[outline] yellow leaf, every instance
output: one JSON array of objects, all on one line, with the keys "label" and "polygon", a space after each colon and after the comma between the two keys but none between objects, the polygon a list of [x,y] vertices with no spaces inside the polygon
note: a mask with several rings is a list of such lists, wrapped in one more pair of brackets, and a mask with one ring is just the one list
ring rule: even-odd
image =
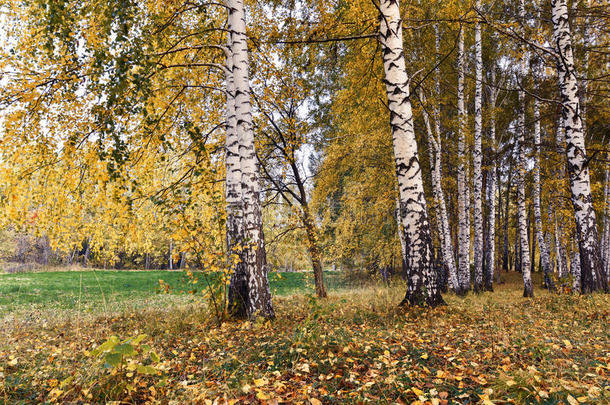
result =
[{"label": "yellow leaf", "polygon": [[250,385],[246,384],[241,388],[243,392],[248,393],[249,393],[252,387]]},{"label": "yellow leaf", "polygon": [[271,397],[262,391],[258,390],[256,396],[259,400],[267,400]]},{"label": "yellow leaf", "polygon": [[425,360],[429,358],[427,357],[429,357],[427,353],[423,353],[425,354],[421,355],[421,358]]},{"label": "yellow leaf", "polygon": [[411,389],[413,393],[417,395],[418,396],[420,396],[424,394],[425,393],[421,390],[415,387],[412,387]]},{"label": "yellow leaf", "polygon": [[268,384],[268,381],[266,379],[262,378],[260,379],[255,379],[253,380],[255,384],[256,387],[260,387]]},{"label": "yellow leaf", "polygon": [[573,396],[569,395],[568,394],[567,399],[568,403],[571,405],[578,405],[579,403]]},{"label": "yellow leaf", "polygon": [[309,398],[309,401],[311,405],[322,405],[322,402],[319,400],[315,398]]}]

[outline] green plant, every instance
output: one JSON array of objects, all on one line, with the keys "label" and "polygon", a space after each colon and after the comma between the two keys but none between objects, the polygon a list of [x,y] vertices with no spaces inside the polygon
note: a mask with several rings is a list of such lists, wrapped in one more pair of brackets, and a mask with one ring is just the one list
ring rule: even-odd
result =
[{"label": "green plant", "polygon": [[113,336],[89,353],[90,357],[100,360],[103,368],[110,372],[100,377],[96,383],[99,393],[112,398],[134,393],[141,378],[161,375],[161,371],[153,365],[161,361],[159,356],[148,344],[140,344],[149,336],[142,334],[121,341],[117,336]]}]

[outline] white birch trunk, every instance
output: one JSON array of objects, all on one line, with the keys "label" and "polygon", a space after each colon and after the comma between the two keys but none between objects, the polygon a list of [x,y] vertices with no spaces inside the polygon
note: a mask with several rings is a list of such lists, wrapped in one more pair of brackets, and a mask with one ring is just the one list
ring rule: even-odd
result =
[{"label": "white birch trunk", "polygon": [[465,294],[470,288],[470,240],[469,217],[469,198],[468,185],[466,171],[466,138],[465,134],[466,124],[466,113],[464,95],[465,58],[464,51],[464,33],[462,28],[460,28],[458,43],[457,65],[458,75],[457,103],[458,121],[458,172],[457,176],[458,196],[458,265],[459,289],[458,294]]},{"label": "white birch trunk", "polygon": [[[480,292],[483,288],[483,220],[482,197],[483,178],[482,173],[482,127],[483,123],[482,110],[483,63],[482,58],[481,24],[478,18],[475,27],[475,79],[474,118],[474,137],[473,160],[473,209],[474,231],[474,292]],[[481,7],[481,0],[476,0],[475,6],[478,11]]]},{"label": "white birch trunk", "polygon": [[556,290],[551,276],[550,259],[550,253],[544,235],[542,220],[541,201],[540,163],[541,128],[540,119],[539,103],[537,99],[534,100],[534,138],[535,148],[533,202],[534,208],[534,217],[536,237],[540,250],[545,286],[551,291]]},{"label": "white birch trunk", "polygon": [[[606,168],[605,175],[604,198],[605,204],[604,211],[603,230],[602,255],[603,259],[604,267],[607,279],[606,283],[610,283],[610,164]],[[610,159],[610,153],[607,155],[607,159]]]},{"label": "white birch trunk", "polygon": [[[437,121],[435,124],[436,134],[432,132],[429,116],[424,107],[423,116],[427,133],[431,166],[431,172],[433,193],[437,215],[437,219],[440,239],[442,260],[448,275],[448,283],[450,288],[455,291],[458,285],[456,266],[453,253],[451,237],[444,194],[442,187],[442,156],[440,130],[440,126]],[[420,100],[425,104],[426,99],[424,94],[420,87]]]},{"label": "white birch trunk", "polygon": [[232,48],[231,19],[228,18],[227,52],[225,77],[226,97],[225,155],[226,178],[225,183],[225,190],[227,218],[226,230],[227,234],[227,265],[232,271],[228,298],[229,312],[234,316],[243,318],[247,317],[247,277],[241,252],[244,241],[243,226],[243,208],[241,186],[241,165],[239,151],[239,140],[236,130],[235,101],[235,92],[233,76],[233,59]]},{"label": "white birch trunk", "polygon": [[[525,187],[526,158],[525,149],[525,118],[526,102],[524,90],[520,89],[518,96],[519,100],[518,113],[518,139],[517,143],[518,153],[517,179],[518,195],[518,220],[519,238],[521,250],[521,266],[524,284],[524,297],[533,297],[533,288],[531,278],[531,262],[530,251],[527,228],[527,217]],[[520,69],[519,80],[523,81],[527,73],[527,64],[525,54],[520,59]],[[525,13],[524,0],[520,0],[519,7],[519,16],[521,24],[525,25]],[[523,82],[520,86],[523,87]]]},{"label": "white birch trunk", "polygon": [[238,133],[243,205],[243,222],[245,241],[243,259],[247,276],[248,296],[247,311],[250,318],[261,316],[268,318],[273,318],[274,314],[267,275],[265,252],[260,201],[260,186],[258,181],[254,135],[252,125],[252,110],[250,97],[249,74],[248,70],[249,66],[244,5],[244,0],[232,0],[228,2],[231,25],[233,60],[233,78],[235,93],[236,131]]},{"label": "white birch trunk", "polygon": [[379,6],[380,14],[380,39],[382,50],[385,78],[397,176],[399,189],[400,212],[405,238],[406,249],[403,253],[408,269],[406,296],[401,304],[436,306],[444,303],[437,284],[437,276],[433,267],[431,238],[422,178],[418,157],[417,145],[413,125],[413,119],[409,88],[409,79],[406,71],[405,58],[403,47],[402,22],[398,0],[381,0]]},{"label": "white birch trunk", "polygon": [[491,81],[489,106],[490,110],[490,133],[489,140],[491,147],[491,157],[487,178],[487,198],[488,212],[487,231],[486,235],[487,239],[486,244],[487,248],[485,252],[486,256],[486,264],[484,278],[484,288],[488,291],[493,291],[493,278],[495,270],[495,249],[496,245],[495,240],[496,212],[496,195],[497,191],[496,158],[497,151],[496,138],[496,112],[495,114],[497,92],[494,87],[496,83],[496,77],[495,66],[492,66],[491,75]]},{"label": "white birch trunk", "polygon": [[572,253],[570,265],[570,270],[572,278],[572,291],[577,292],[581,290],[581,270],[580,255],[574,243],[572,245]]},{"label": "white birch trunk", "polygon": [[580,254],[581,284],[581,293],[588,293],[601,289],[608,290],[608,284],[603,281],[606,277],[604,269],[601,263],[601,257],[595,213],[592,199],[589,170],[578,93],[578,81],[574,67],[571,32],[569,25],[568,9],[566,0],[551,0],[552,16],[554,31],[555,48],[558,55],[558,81],[562,103],[562,112],[566,135],[566,151],[572,199],[576,224],[576,231]]}]

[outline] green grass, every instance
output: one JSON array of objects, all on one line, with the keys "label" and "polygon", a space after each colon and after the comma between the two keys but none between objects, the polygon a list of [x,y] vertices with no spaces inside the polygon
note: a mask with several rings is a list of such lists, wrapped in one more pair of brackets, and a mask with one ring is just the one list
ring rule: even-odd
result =
[{"label": "green grass", "polygon": [[[101,270],[82,270],[80,271],[59,271],[11,274],[0,274],[0,314],[26,308],[43,308],[78,309],[94,311],[126,302],[149,299],[156,296],[160,279],[170,285],[170,295],[185,295],[196,287],[202,288],[206,283],[201,279],[197,285],[188,284],[188,279],[183,271],[123,271]],[[288,295],[296,293],[313,293],[312,275],[308,273],[270,273],[271,289],[275,295]],[[338,272],[325,272],[326,284],[329,289],[334,290],[344,287],[346,283]]]}]

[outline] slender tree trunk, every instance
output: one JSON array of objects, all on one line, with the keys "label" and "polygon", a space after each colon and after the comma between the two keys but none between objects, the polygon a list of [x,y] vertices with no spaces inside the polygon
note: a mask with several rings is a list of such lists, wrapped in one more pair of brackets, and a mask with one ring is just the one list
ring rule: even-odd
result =
[{"label": "slender tree trunk", "polygon": [[[496,89],[490,86],[490,97],[489,101],[490,115],[490,130],[489,137],[491,157],[487,174],[487,201],[488,211],[486,240],[485,261],[486,263],[484,275],[484,289],[487,291],[493,291],[493,281],[495,270],[495,252],[496,202],[497,185],[496,162],[497,157],[496,134],[496,115],[495,111],[496,105]],[[491,73],[491,86],[495,86],[496,78],[495,66],[492,66]]]},{"label": "slender tree trunk", "polygon": [[572,292],[576,292],[581,290],[581,266],[580,257],[579,253],[576,248],[576,246],[573,242],[572,247],[572,254],[571,259],[570,268],[572,279]]},{"label": "slender tree trunk", "polygon": [[169,270],[173,270],[173,241],[170,240],[168,251],[168,268]]},{"label": "slender tree trunk", "polygon": [[567,0],[551,0],[552,16],[555,46],[558,57],[558,79],[562,102],[562,112],[566,133],[566,150],[573,206],[576,223],[576,230],[580,254],[581,282],[581,293],[588,293],[601,289],[608,290],[608,284],[602,281],[607,279],[604,269],[601,264],[601,257],[595,213],[592,198],[588,162],[585,144],[578,91],[578,82],[574,66],[572,47],[572,38],[570,29],[567,4]]},{"label": "slender tree trunk", "polygon": [[302,208],[302,219],[306,232],[308,240],[308,248],[312,262],[316,294],[319,298],[323,298],[327,297],[327,292],[324,283],[320,252],[317,239],[316,229],[310,214],[308,205],[304,204]]},{"label": "slender tree trunk", "polygon": [[243,260],[247,279],[247,317],[254,318],[261,316],[267,318],[274,318],[274,313],[267,274],[266,260],[260,200],[260,187],[258,179],[254,138],[252,123],[252,110],[250,98],[248,49],[247,45],[244,0],[229,0],[228,4],[231,33],[231,43],[233,70],[233,78],[236,124],[236,131],[238,140],[241,169],[241,193],[243,204],[243,216],[242,225],[244,232]]},{"label": "slender tree trunk", "polygon": [[504,227],[503,231],[504,235],[503,248],[503,266],[504,271],[508,272],[510,267],[509,250],[509,218],[510,220],[509,214],[510,192],[513,172],[513,168],[512,157],[511,162],[509,166],[509,170],[508,177],[506,185],[504,215]]},{"label": "slender tree trunk", "polygon": [[[607,278],[606,282],[610,284],[610,165],[606,165],[605,174],[604,199],[605,203],[604,212],[603,229],[604,229],[603,233],[602,254],[605,272]],[[610,152],[607,155],[607,160],[610,160]]]},{"label": "slender tree trunk", "polygon": [[[450,233],[448,217],[444,193],[442,187],[442,155],[440,131],[440,126],[436,117],[435,120],[435,127],[436,134],[432,132],[430,121],[428,114],[424,106],[423,111],[423,116],[428,137],[429,148],[431,167],[432,186],[434,199],[435,203],[441,248],[442,262],[448,277],[449,288],[455,291],[458,285],[457,272],[454,255],[452,249],[452,242]],[[420,87],[420,98],[425,105],[426,98],[424,94]]]},{"label": "slender tree trunk", "polygon": [[379,6],[380,14],[380,39],[382,51],[389,110],[400,199],[400,210],[407,250],[403,252],[408,268],[407,291],[402,304],[437,306],[444,303],[437,284],[437,276],[433,267],[432,258],[430,230],[416,141],[413,125],[412,107],[410,101],[409,82],[404,57],[402,26],[398,0],[381,0]]},{"label": "slender tree trunk", "polygon": [[[525,187],[525,176],[527,163],[525,149],[525,117],[526,103],[524,90],[521,88],[519,91],[518,129],[518,159],[517,176],[518,198],[518,216],[519,214],[518,226],[520,238],[521,256],[521,267],[523,274],[524,290],[523,297],[533,297],[533,289],[530,270],[530,255],[527,228],[527,217]],[[520,63],[520,73],[521,87],[523,87],[523,80],[526,76],[526,55],[522,55]],[[520,0],[519,7],[519,15],[521,24],[525,24],[525,11],[524,0]]]},{"label": "slender tree trunk", "polygon": [[457,105],[458,115],[458,180],[457,182],[458,188],[458,273],[460,288],[456,293],[461,294],[465,294],[470,288],[470,238],[469,215],[469,194],[466,170],[466,137],[465,133],[466,125],[466,113],[464,95],[465,60],[464,45],[464,29],[460,27],[458,42],[457,67],[458,73]]},{"label": "slender tree trunk", "polygon": [[555,288],[551,275],[550,257],[549,248],[545,241],[542,220],[541,197],[540,166],[541,129],[540,120],[539,102],[536,98],[534,101],[534,141],[535,147],[533,201],[534,207],[535,224],[536,232],[536,237],[539,246],[544,278],[544,286],[554,292]]},{"label": "slender tree trunk", "polygon": [[[483,227],[482,188],[483,184],[482,167],[482,127],[483,123],[482,108],[483,74],[482,46],[481,35],[481,24],[478,18],[475,24],[475,84],[474,113],[474,137],[473,160],[473,209],[474,231],[474,291],[479,292],[483,290]],[[481,0],[476,0],[475,6],[478,11],[481,7]]]}]

